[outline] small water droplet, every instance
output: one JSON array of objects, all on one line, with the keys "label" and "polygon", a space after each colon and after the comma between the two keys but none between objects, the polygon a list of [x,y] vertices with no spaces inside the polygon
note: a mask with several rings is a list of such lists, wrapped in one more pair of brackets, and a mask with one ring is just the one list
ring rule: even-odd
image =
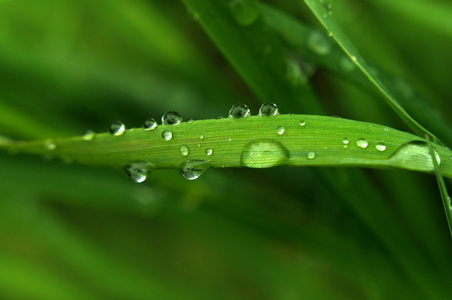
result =
[{"label": "small water droplet", "polygon": [[386,145],[382,142],[380,142],[376,144],[376,150],[381,151],[385,151],[386,149]]},{"label": "small water droplet", "polygon": [[290,86],[296,87],[301,85],[305,85],[314,72],[315,68],[312,63],[304,61],[299,61],[299,59],[288,57],[285,62],[286,68],[285,76],[286,80],[292,85]]},{"label": "small water droplet", "polygon": [[313,160],[311,159],[315,159],[316,155],[314,151],[310,151],[309,153],[308,151],[307,158]]},{"label": "small water droplet", "polygon": [[190,180],[194,180],[198,178],[210,167],[210,161],[198,160],[187,160],[181,164],[179,171],[182,176],[186,179]]},{"label": "small water droplet", "polygon": [[281,135],[284,133],[285,129],[283,126],[278,126],[277,128],[277,132],[280,136]]},{"label": "small water droplet", "polygon": [[367,147],[368,145],[368,144],[367,140],[363,139],[358,139],[356,142],[356,144],[358,147],[363,149]]},{"label": "small water droplet", "polygon": [[126,166],[125,166],[124,170],[129,178],[133,181],[137,183],[141,183],[145,181],[150,172],[150,170],[151,164],[147,162],[143,161],[138,161]]},{"label": "small water droplet", "polygon": [[257,19],[259,15],[259,10],[257,4],[255,0],[231,0],[229,6],[233,17],[238,24],[242,26],[248,26],[254,23]]},{"label": "small water droplet", "polygon": [[240,104],[240,103],[232,106],[229,112],[229,117],[235,119],[244,118],[250,115],[250,109],[244,104]]},{"label": "small water droplet", "polygon": [[305,126],[306,122],[304,120],[300,120],[299,125],[301,126]]},{"label": "small water droplet", "polygon": [[327,36],[330,37],[334,36],[333,35],[333,33],[332,32],[328,30],[327,32]]},{"label": "small water droplet", "polygon": [[82,139],[86,141],[90,141],[94,139],[95,137],[95,132],[91,130],[86,130],[83,135],[82,138]]},{"label": "small water droplet", "polygon": [[342,142],[343,142],[343,146],[344,148],[348,148],[349,140],[346,138],[344,138]]},{"label": "small water droplet", "polygon": [[109,130],[111,134],[115,135],[116,136],[122,135],[125,131],[125,126],[122,122],[118,121],[113,121],[115,122],[111,123]]},{"label": "small water droplet", "polygon": [[168,141],[172,139],[172,132],[168,130],[166,130],[162,132],[162,138],[166,141]]},{"label": "small water droplet", "polygon": [[259,110],[259,115],[267,117],[268,116],[274,116],[279,114],[278,108],[276,104],[272,103],[265,103],[263,104],[262,104]]},{"label": "small water droplet", "polygon": [[47,150],[55,150],[57,147],[57,145],[55,141],[49,139],[45,141],[44,146]]},{"label": "small water droplet", "polygon": [[204,138],[204,136],[202,135],[200,135],[200,140],[203,140]]},{"label": "small water droplet", "polygon": [[180,147],[180,151],[183,156],[187,156],[189,154],[189,150],[188,146],[184,145],[183,145],[181,146]]},{"label": "small water droplet", "polygon": [[182,116],[178,113],[174,111],[169,111],[164,114],[161,119],[163,125],[178,125],[183,120]]},{"label": "small water droplet", "polygon": [[329,54],[332,48],[332,45],[330,40],[323,34],[317,31],[312,31],[308,38],[308,48],[314,53],[320,56],[323,56]]},{"label": "small water droplet", "polygon": [[276,166],[281,164],[289,159],[289,151],[280,143],[273,140],[267,139],[269,140],[259,140],[250,142],[244,146],[241,156],[241,165],[252,168],[266,168]]},{"label": "small water droplet", "polygon": [[153,118],[147,118],[143,123],[143,129],[148,131],[149,130],[154,130],[157,126],[158,125],[156,120]]},{"label": "small water droplet", "polygon": [[351,59],[352,61],[356,63],[357,61],[357,60],[356,56],[352,56]]},{"label": "small water droplet", "polygon": [[205,154],[209,156],[212,155],[213,151],[211,148],[207,148],[205,151]]}]

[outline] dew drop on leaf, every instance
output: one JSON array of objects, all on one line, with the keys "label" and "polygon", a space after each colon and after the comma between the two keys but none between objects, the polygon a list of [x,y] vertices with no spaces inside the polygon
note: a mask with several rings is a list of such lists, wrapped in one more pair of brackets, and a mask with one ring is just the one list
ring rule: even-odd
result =
[{"label": "dew drop on leaf", "polygon": [[174,111],[169,111],[164,114],[161,119],[163,125],[178,125],[183,120],[182,116],[178,113]]},{"label": "dew drop on leaf", "polygon": [[282,135],[284,133],[285,129],[283,126],[278,126],[277,129],[277,134]]},{"label": "dew drop on leaf", "polygon": [[190,180],[194,180],[200,177],[210,166],[210,161],[198,160],[187,160],[181,164],[180,167],[179,171],[182,176],[186,179]]},{"label": "dew drop on leaf", "polygon": [[306,124],[304,120],[300,120],[299,125],[301,126],[305,126],[305,124]]},{"label": "dew drop on leaf", "polygon": [[180,151],[183,156],[188,156],[189,154],[189,150],[188,146],[184,145],[183,145],[181,146],[180,147]]},{"label": "dew drop on leaf", "polygon": [[90,141],[94,139],[95,137],[95,132],[91,130],[86,130],[83,135],[82,138],[82,139],[86,141]]},{"label": "dew drop on leaf", "polygon": [[279,165],[283,163],[289,159],[289,150],[280,143],[270,139],[264,139],[250,142],[244,146],[241,156],[241,165],[252,168],[266,168],[275,166]]},{"label": "dew drop on leaf", "polygon": [[145,181],[150,172],[150,168],[151,164],[147,162],[143,161],[139,161],[132,163],[124,167],[124,169],[128,177],[133,181],[137,183],[141,183]]},{"label": "dew drop on leaf", "polygon": [[386,145],[382,142],[380,142],[376,144],[376,150],[381,151],[385,151],[386,149]]},{"label": "dew drop on leaf", "polygon": [[150,130],[154,130],[157,126],[157,121],[153,118],[147,118],[143,123],[143,129],[148,131]]},{"label": "dew drop on leaf", "polygon": [[314,151],[310,151],[309,153],[308,151],[307,158],[311,160],[315,159],[316,155]]},{"label": "dew drop on leaf", "polygon": [[111,123],[109,130],[111,134],[115,135],[116,136],[122,135],[125,131],[125,126],[122,122],[118,121],[113,121],[115,122]]},{"label": "dew drop on leaf", "polygon": [[279,111],[277,105],[273,103],[265,103],[263,104],[262,104],[259,110],[259,115],[267,117],[268,116],[274,116],[279,114]]},{"label": "dew drop on leaf", "polygon": [[213,151],[211,148],[207,148],[205,151],[205,154],[209,156],[212,155]]},{"label": "dew drop on leaf", "polygon": [[162,132],[162,138],[166,141],[168,141],[172,139],[172,135],[173,136],[171,131],[167,130],[166,130]]},{"label": "dew drop on leaf", "polygon": [[363,149],[367,147],[368,145],[368,144],[367,140],[363,139],[358,139],[356,142],[356,144],[358,147]]},{"label": "dew drop on leaf", "polygon": [[244,104],[240,104],[240,103],[232,106],[229,112],[229,117],[235,119],[244,118],[250,115],[250,109]]},{"label": "dew drop on leaf", "polygon": [[231,0],[229,4],[230,10],[232,15],[234,19],[239,25],[244,26],[249,26],[255,22],[259,15],[259,10],[257,4],[255,0]]}]

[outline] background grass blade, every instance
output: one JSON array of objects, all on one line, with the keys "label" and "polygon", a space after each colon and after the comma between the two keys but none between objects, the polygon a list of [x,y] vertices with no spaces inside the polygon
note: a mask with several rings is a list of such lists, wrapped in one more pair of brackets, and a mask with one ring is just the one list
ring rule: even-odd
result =
[{"label": "background grass blade", "polygon": [[305,2],[316,16],[328,32],[328,35],[335,39],[338,44],[369,80],[381,92],[388,104],[411,129],[419,135],[422,136],[426,133],[430,136],[436,139],[435,136],[424,128],[406,112],[393,95],[386,87],[374,72],[370,69],[368,65],[343,32],[335,21],[332,9],[329,3],[325,1],[309,0],[305,0]]}]

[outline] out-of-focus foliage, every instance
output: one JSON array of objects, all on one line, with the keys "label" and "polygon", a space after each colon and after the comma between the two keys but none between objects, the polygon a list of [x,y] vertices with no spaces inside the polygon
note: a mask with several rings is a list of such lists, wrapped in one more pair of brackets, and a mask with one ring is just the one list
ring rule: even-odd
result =
[{"label": "out-of-focus foliage", "polygon": [[[143,185],[128,181],[122,170],[80,166],[56,160],[0,153],[0,299],[352,299],[445,299],[450,295],[451,243],[434,176],[389,170],[374,171],[298,168],[211,170],[195,181],[187,181],[174,171],[155,171]],[[341,61],[324,61],[297,47],[266,18],[266,6],[304,25],[306,40],[314,29],[324,33],[303,1],[268,1],[264,8],[254,1],[212,1],[195,8],[195,1],[50,1],[12,0],[0,2],[0,136],[16,139],[46,138],[79,135],[87,128],[103,133],[111,121],[121,120],[129,127],[139,127],[145,118],[161,116],[165,111],[176,110],[186,118],[203,119],[226,114],[231,104],[245,102],[256,113],[260,102],[275,101],[284,113],[324,113],[408,130],[378,95],[332,65]],[[386,1],[323,1],[337,18],[346,35],[369,63],[390,76],[389,80],[404,93],[420,95],[420,106],[405,107],[414,117],[428,108],[439,117],[424,125],[436,135],[436,128],[447,128],[451,123],[439,118],[451,110],[449,80],[452,40],[446,23],[441,31],[435,12],[447,12],[442,1],[415,1],[412,9],[403,9]],[[289,25],[285,32],[297,32],[297,28]],[[258,47],[271,44],[270,51]],[[269,95],[282,99],[263,99]]]}]

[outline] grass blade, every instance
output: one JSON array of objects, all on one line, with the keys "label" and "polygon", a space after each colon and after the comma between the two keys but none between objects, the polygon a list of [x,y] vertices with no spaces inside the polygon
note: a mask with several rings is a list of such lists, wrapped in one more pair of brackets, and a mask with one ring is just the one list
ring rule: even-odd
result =
[{"label": "grass blade", "polygon": [[328,32],[328,35],[332,37],[350,58],[358,67],[369,80],[381,93],[388,104],[411,129],[420,136],[427,134],[438,141],[438,139],[409,115],[396,99],[393,94],[373,72],[358,51],[352,44],[333,18],[333,14],[331,10],[331,6],[325,1],[311,0],[304,0],[304,1],[315,15]]}]

